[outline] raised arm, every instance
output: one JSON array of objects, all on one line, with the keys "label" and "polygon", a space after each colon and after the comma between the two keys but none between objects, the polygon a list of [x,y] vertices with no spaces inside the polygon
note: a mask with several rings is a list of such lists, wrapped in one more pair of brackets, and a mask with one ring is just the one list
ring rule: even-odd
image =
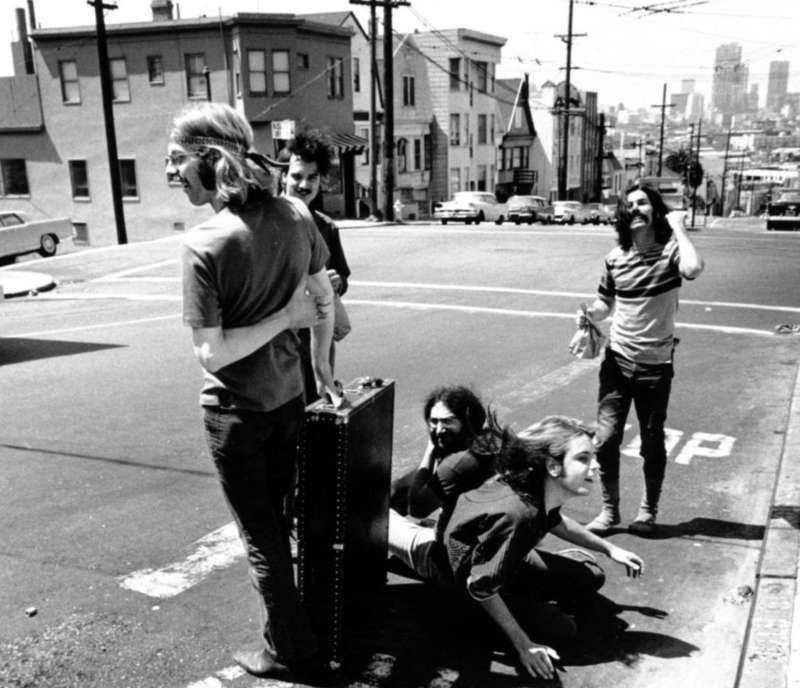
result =
[{"label": "raised arm", "polygon": [[680,253],[679,266],[680,271],[683,277],[690,280],[698,277],[702,272],[704,268],[704,262],[690,238],[685,225],[686,213],[680,213],[672,212],[667,215],[667,219],[672,228],[678,244]]}]

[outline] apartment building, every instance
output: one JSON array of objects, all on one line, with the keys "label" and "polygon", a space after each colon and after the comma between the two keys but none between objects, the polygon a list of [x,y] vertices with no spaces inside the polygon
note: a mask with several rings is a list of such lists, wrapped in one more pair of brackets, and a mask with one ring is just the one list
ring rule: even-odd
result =
[{"label": "apartment building", "polygon": [[[152,0],[153,22],[107,25],[109,62],[122,198],[129,241],[158,238],[189,227],[208,216],[208,209],[194,209],[183,199],[180,187],[170,187],[163,171],[168,126],[173,116],[189,103],[211,100],[228,103],[242,113],[254,127],[256,149],[273,155],[294,129],[305,126],[317,127],[330,134],[340,151],[340,163],[325,194],[325,211],[335,217],[355,211],[354,157],[364,151],[364,141],[353,138],[353,103],[351,45],[352,29],[285,14],[241,13],[226,17],[174,18],[170,0]],[[65,216],[73,218],[81,237],[95,246],[116,243],[95,26],[31,30],[31,75],[23,58],[16,62],[17,76],[1,80],[0,163],[14,184],[0,188],[0,208],[25,210],[35,218]],[[27,37],[21,34],[13,55],[23,56]]]},{"label": "apartment building", "polygon": [[464,28],[433,32],[421,32],[413,34],[414,43],[424,55],[433,116],[431,134],[429,201],[433,203],[449,200],[456,191],[469,190],[494,191],[497,181],[498,162],[497,125],[498,120],[496,70],[507,39]]}]

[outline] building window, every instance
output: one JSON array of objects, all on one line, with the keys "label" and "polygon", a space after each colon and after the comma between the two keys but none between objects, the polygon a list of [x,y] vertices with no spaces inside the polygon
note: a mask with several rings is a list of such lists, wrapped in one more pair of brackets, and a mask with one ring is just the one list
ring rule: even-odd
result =
[{"label": "building window", "polygon": [[158,55],[147,57],[148,74],[149,84],[164,84],[165,79],[164,78],[163,61],[162,56]]},{"label": "building window", "polygon": [[414,139],[413,143],[414,153],[414,169],[419,171],[422,167],[422,139]]},{"label": "building window", "polygon": [[472,144],[470,133],[470,129],[469,114],[465,113],[463,118],[464,128],[463,143],[467,146],[471,146]]},{"label": "building window", "polygon": [[494,144],[495,136],[495,116],[493,113],[490,118],[490,122],[489,139],[490,143]]},{"label": "building window", "polygon": [[187,94],[190,99],[207,99],[206,79],[203,72],[206,65],[204,52],[195,54],[186,54],[185,61],[187,84]]},{"label": "building window", "polygon": [[449,142],[451,146],[457,146],[461,144],[460,137],[460,114],[450,114],[450,125]]},{"label": "building window", "polygon": [[477,86],[479,91],[483,93],[487,93],[488,77],[488,62],[476,62],[477,76]]},{"label": "building window", "polygon": [[403,107],[415,107],[415,76],[403,76]]},{"label": "building window", "polygon": [[359,58],[355,57],[353,59],[353,86],[354,92],[361,92],[361,81],[360,62]]},{"label": "building window", "polygon": [[449,62],[450,84],[450,90],[461,90],[460,63],[460,58],[450,58]]},{"label": "building window", "polygon": [[27,175],[25,159],[0,159],[0,196],[30,196],[30,190]]},{"label": "building window", "polygon": [[397,159],[396,163],[398,172],[403,173],[408,172],[407,157],[407,145],[408,143],[406,139],[399,139],[397,145]]},{"label": "building window", "polygon": [[432,136],[429,134],[425,134],[423,138],[424,148],[424,170],[432,170]]},{"label": "building window", "polygon": [[335,57],[327,57],[328,73],[328,98],[333,98],[340,99],[344,97],[343,59]]},{"label": "building window", "polygon": [[237,98],[242,98],[241,83],[241,62],[238,43],[238,41],[234,43],[233,52],[234,76],[234,87]]},{"label": "building window", "polygon": [[297,69],[305,71],[309,69],[310,62],[309,61],[309,54],[299,53],[297,55]]},{"label": "building window", "polygon": [[278,93],[283,94],[290,93],[291,89],[289,65],[289,51],[285,50],[274,50],[272,54],[273,82],[273,93]]},{"label": "building window", "polygon": [[486,114],[478,114],[478,145],[484,145],[488,143],[488,126],[487,122],[488,118]]},{"label": "building window", "polygon": [[110,60],[110,67],[112,86],[112,100],[115,102],[130,102],[130,92],[125,58],[114,58]]},{"label": "building window", "polygon": [[267,93],[266,54],[264,50],[248,50],[249,89],[251,93]]},{"label": "building window", "polygon": [[119,164],[122,199],[138,199],[138,188],[136,172],[135,160],[129,159],[120,159]]},{"label": "building window", "polygon": [[90,198],[88,176],[87,164],[85,160],[69,160],[69,167],[72,190],[72,194],[74,199],[88,200]]},{"label": "building window", "polygon": [[61,81],[62,95],[62,100],[64,103],[75,104],[81,103],[80,89],[77,71],[77,65],[76,61],[61,61],[59,65]]}]

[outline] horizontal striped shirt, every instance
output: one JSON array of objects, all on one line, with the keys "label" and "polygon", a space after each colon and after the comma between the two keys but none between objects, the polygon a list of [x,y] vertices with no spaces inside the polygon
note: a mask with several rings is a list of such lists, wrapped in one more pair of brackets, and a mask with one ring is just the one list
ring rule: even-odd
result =
[{"label": "horizontal striped shirt", "polygon": [[626,251],[618,247],[611,251],[606,258],[597,294],[602,301],[615,304],[609,336],[609,347],[617,353],[637,363],[646,364],[663,364],[672,362],[674,325],[682,279],[679,267],[680,254],[677,241],[673,239],[664,245],[654,244],[640,250],[633,248]]}]

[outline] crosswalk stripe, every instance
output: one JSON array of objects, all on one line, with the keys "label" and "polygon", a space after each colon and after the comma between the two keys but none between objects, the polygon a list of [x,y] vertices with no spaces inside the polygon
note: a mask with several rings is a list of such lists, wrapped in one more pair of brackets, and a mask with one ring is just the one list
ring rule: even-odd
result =
[{"label": "crosswalk stripe", "polygon": [[201,581],[211,573],[229,566],[244,555],[244,551],[235,522],[231,522],[198,540],[194,545],[194,551],[185,559],[159,569],[144,569],[130,574],[122,578],[121,584],[123,588],[161,599],[170,598],[186,590]]}]

